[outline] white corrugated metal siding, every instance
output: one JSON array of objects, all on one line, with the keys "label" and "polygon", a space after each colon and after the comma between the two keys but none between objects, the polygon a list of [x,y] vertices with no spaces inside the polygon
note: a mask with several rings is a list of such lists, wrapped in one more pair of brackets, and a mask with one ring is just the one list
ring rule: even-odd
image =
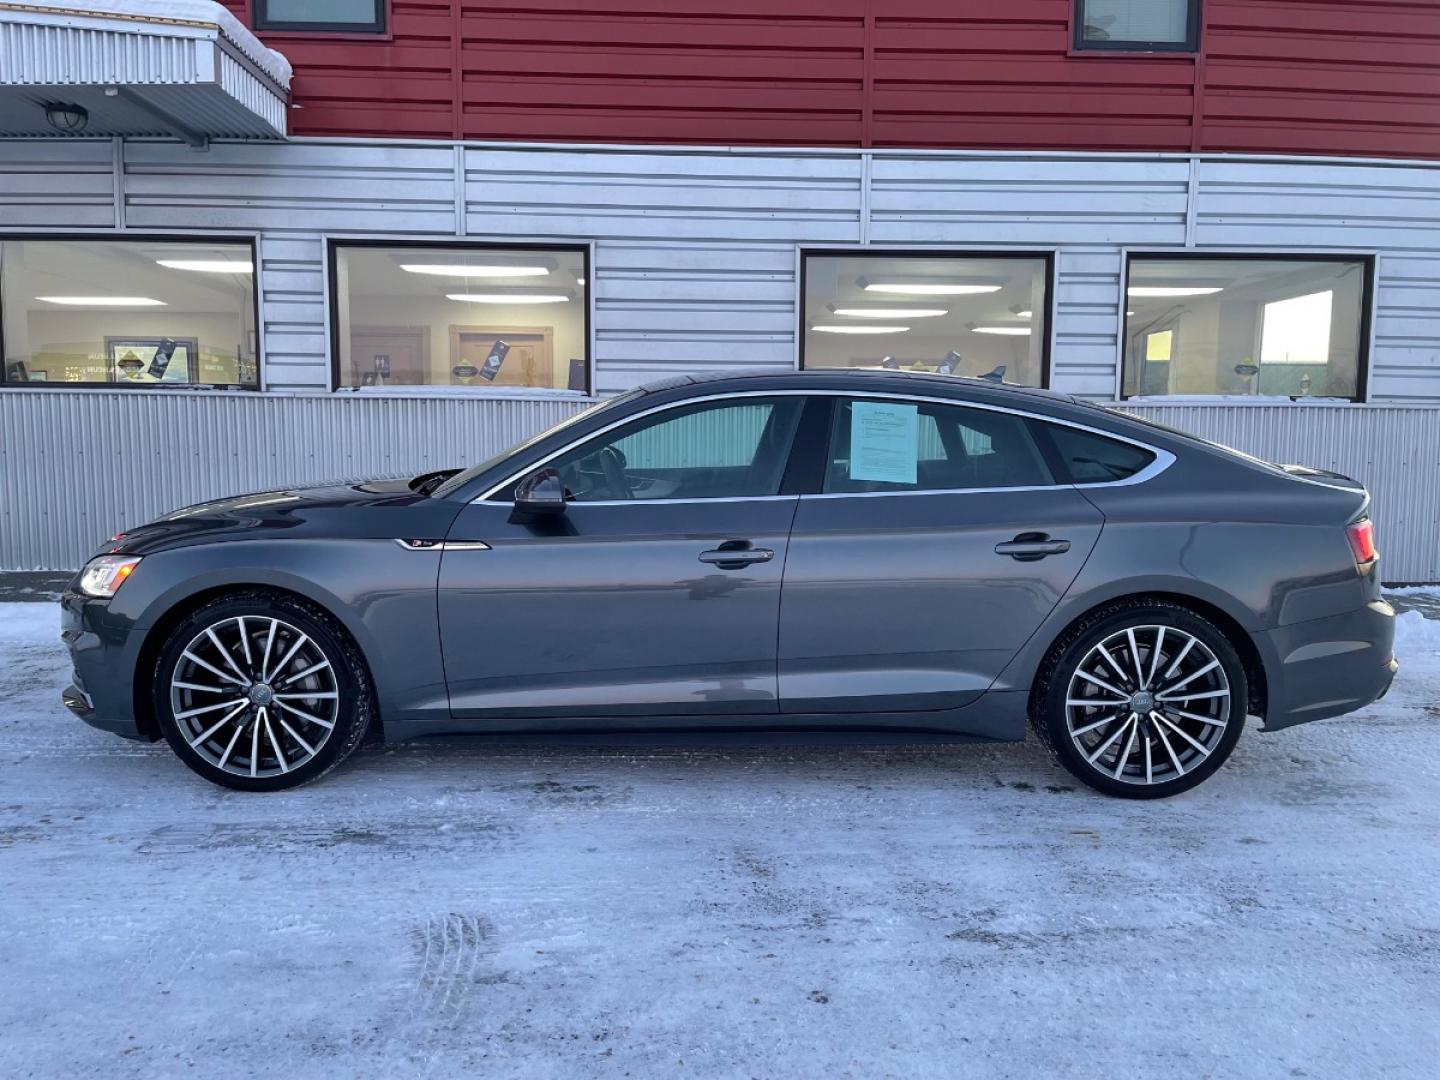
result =
[{"label": "white corrugated metal siding", "polygon": [[76,568],[107,537],[181,506],[224,496],[337,479],[416,474],[431,469],[472,465],[586,406],[583,400],[497,399],[481,405],[464,399],[371,396],[367,394],[314,396],[192,392],[135,394],[122,391],[34,391],[0,393],[0,474],[6,479],[0,510],[0,570]]},{"label": "white corrugated metal siding", "polygon": [[1334,470],[1364,483],[1374,498],[1373,513],[1382,547],[1382,571],[1385,581],[1428,582],[1440,580],[1440,408],[1417,406],[1244,405],[1155,405],[1125,405],[1125,410],[1272,461]]},{"label": "white corrugated metal siding", "polygon": [[[1379,256],[1369,407],[1154,406],[1156,413],[1201,430],[1269,456],[1340,468],[1372,484],[1382,505],[1388,576],[1440,580],[1432,496],[1421,482],[1386,490],[1387,477],[1422,474],[1437,414],[1376,406],[1440,403],[1440,168],[1420,164],[1113,154],[1079,155],[498,146],[310,139],[281,144],[218,143],[199,153],[169,141],[127,141],[118,178],[110,141],[8,141],[0,158],[0,232],[115,226],[136,232],[255,233],[259,238],[263,377],[267,390],[323,395],[330,387],[324,262],[326,237],[593,242],[593,347],[598,392],[608,394],[674,371],[790,367],[797,361],[797,247],[858,246],[1055,251],[1052,386],[1103,400],[1116,392],[1124,250],[1352,251]],[[208,397],[184,395],[154,408],[195,410],[211,418],[218,440],[273,439],[312,413],[328,434],[303,444],[313,469],[285,481],[448,463],[466,444],[433,435],[420,400],[268,396],[227,407]],[[97,534],[75,516],[39,521],[54,490],[16,467],[19,445],[11,435],[6,481],[15,490],[0,536],[0,567],[69,565]],[[130,400],[46,393],[16,408],[55,436],[132,446]],[[178,501],[271,483],[196,457],[173,488],[131,492],[126,521]],[[478,399],[434,404],[452,423],[515,432],[540,413]],[[118,464],[92,455],[90,463],[117,490],[136,483]],[[357,446],[391,447],[390,456],[353,465]],[[1341,435],[1365,450],[1339,459]]]}]

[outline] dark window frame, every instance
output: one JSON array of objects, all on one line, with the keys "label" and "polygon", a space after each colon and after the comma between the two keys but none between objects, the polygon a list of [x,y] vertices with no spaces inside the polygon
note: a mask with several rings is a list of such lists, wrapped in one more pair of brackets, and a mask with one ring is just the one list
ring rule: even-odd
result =
[{"label": "dark window frame", "polygon": [[1043,260],[1045,265],[1045,329],[1041,351],[1040,380],[1036,388],[1049,389],[1052,373],[1053,314],[1055,305],[1056,253],[1055,249],[1039,250],[984,249],[970,250],[914,248],[849,248],[803,247],[799,249],[799,267],[797,313],[797,370],[806,370],[805,355],[807,336],[805,310],[808,294],[808,267],[811,258],[827,258],[924,259]]},{"label": "dark window frame", "polygon": [[268,12],[269,0],[250,0],[251,27],[256,30],[280,33],[296,32],[304,33],[369,34],[382,35],[388,33],[390,0],[374,0],[375,18],[368,22],[345,23],[322,21],[306,22],[270,19]]},{"label": "dark window frame", "polygon": [[[261,267],[259,262],[257,237],[253,234],[184,234],[113,232],[80,233],[52,232],[0,232],[0,242],[47,242],[162,243],[203,248],[225,245],[245,246],[249,252],[252,267],[251,280],[252,325],[246,329],[255,335],[256,383],[252,385],[233,383],[162,383],[126,384],[113,382],[15,381],[9,379],[9,364],[5,362],[4,319],[0,317],[0,390],[51,390],[120,389],[127,393],[153,391],[157,392],[231,390],[248,393],[264,392],[265,386],[264,336],[261,332]],[[5,296],[0,282],[0,316],[4,313]]]},{"label": "dark window frame", "polygon": [[[1363,404],[1369,401],[1369,378],[1373,352],[1372,332],[1377,272],[1377,255],[1373,253],[1312,253],[1300,251],[1248,252],[1204,251],[1187,249],[1180,251],[1126,251],[1120,302],[1120,338],[1117,400],[1123,401],[1148,395],[1126,393],[1129,334],[1129,317],[1125,314],[1133,264],[1140,262],[1223,262],[1264,262],[1359,263],[1363,269],[1358,330],[1355,393],[1348,398],[1353,404]],[[1243,402],[1245,395],[1217,395]]]},{"label": "dark window frame", "polygon": [[1086,0],[1075,0],[1072,10],[1072,34],[1071,47],[1073,51],[1085,53],[1113,53],[1120,52],[1196,54],[1200,51],[1203,28],[1203,0],[1187,0],[1188,6],[1185,40],[1179,42],[1126,40],[1100,41],[1085,38],[1084,32]]},{"label": "dark window frame", "polygon": [[[592,317],[593,287],[592,245],[583,242],[557,243],[447,241],[430,237],[410,239],[329,238],[326,245],[326,310],[329,327],[328,340],[330,355],[330,389],[332,393],[358,390],[344,384],[341,377],[339,299],[336,284],[338,280],[338,253],[341,248],[370,249],[424,249],[435,253],[469,251],[534,252],[580,253],[582,260],[584,281],[583,290],[585,398],[595,397],[595,367]],[[528,388],[538,395],[575,393],[557,388]],[[475,387],[474,398],[490,397],[484,387]]]}]

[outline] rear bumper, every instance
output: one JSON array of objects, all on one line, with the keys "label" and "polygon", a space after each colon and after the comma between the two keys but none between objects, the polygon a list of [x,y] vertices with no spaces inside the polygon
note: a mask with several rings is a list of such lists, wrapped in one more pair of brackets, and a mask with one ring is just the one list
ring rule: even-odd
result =
[{"label": "rear bumper", "polygon": [[1346,614],[1292,624],[1259,634],[1261,650],[1267,654],[1268,702],[1265,729],[1276,730],[1302,723],[1342,715],[1364,707],[1385,696],[1399,667],[1393,651],[1395,612],[1387,602],[1377,600]]},{"label": "rear bumper", "polygon": [[62,701],[74,715],[95,728],[131,739],[147,739],[135,721],[133,698],[133,675],[139,636],[107,622],[107,604],[69,591],[62,598],[61,636],[69,651],[73,669],[71,685],[62,692]]}]

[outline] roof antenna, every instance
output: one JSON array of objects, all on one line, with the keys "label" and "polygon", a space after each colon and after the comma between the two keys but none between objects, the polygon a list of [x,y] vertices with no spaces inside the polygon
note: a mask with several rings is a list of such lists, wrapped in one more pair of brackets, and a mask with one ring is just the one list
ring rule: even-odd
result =
[{"label": "roof antenna", "polygon": [[1003,383],[1006,370],[1006,365],[998,365],[989,372],[977,377],[981,379],[998,383]]}]

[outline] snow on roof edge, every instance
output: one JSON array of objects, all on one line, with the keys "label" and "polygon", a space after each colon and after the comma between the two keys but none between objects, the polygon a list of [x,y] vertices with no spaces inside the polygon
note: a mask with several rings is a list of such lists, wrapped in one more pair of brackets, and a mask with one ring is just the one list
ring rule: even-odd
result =
[{"label": "snow on roof edge", "polygon": [[288,91],[293,71],[288,59],[281,53],[266,46],[224,6],[212,0],[72,0],[68,2],[42,2],[38,0],[7,0],[4,6],[9,10],[31,9],[49,14],[73,13],[78,16],[88,15],[163,24],[169,22],[212,25],[267,75]]}]

